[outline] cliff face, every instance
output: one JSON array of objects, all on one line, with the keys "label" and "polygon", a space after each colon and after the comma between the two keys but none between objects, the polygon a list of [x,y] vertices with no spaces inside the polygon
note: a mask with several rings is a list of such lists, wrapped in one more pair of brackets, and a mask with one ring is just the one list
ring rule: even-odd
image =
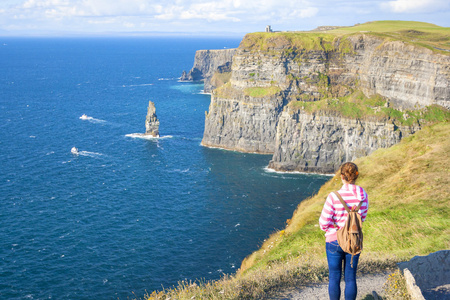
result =
[{"label": "cliff face", "polygon": [[184,70],[180,79],[182,81],[197,81],[204,80],[205,85],[204,90],[206,92],[211,92],[216,86],[211,81],[213,75],[217,72],[222,73],[226,73],[231,71],[231,64],[232,58],[236,49],[225,49],[221,50],[200,50],[196,51],[193,68],[187,73]]},{"label": "cliff face", "polygon": [[[285,34],[251,34],[246,36],[232,58],[230,81],[213,92],[209,111],[206,116],[202,145],[246,152],[275,153],[269,167],[279,170],[315,172],[334,172],[342,162],[366,155],[379,148],[388,147],[396,143],[404,136],[419,129],[419,124],[407,127],[398,126],[388,117],[381,121],[372,121],[368,118],[343,116],[326,110],[313,113],[289,108],[289,103],[318,101],[338,97],[347,97],[360,90],[367,96],[380,95],[388,101],[386,105],[400,110],[415,109],[430,105],[450,106],[450,57],[422,47],[413,46],[403,42],[360,33],[343,38],[334,36],[305,34],[300,38]],[[377,116],[374,120],[384,119]]]},{"label": "cliff face", "polygon": [[417,126],[395,126],[390,120],[371,120],[351,119],[322,112],[312,114],[293,110],[288,108],[281,114],[277,128],[276,149],[268,167],[278,171],[295,171],[329,173],[335,172],[343,162],[352,161],[359,157],[366,156],[379,148],[387,148],[396,144],[404,137],[410,135],[421,128]]},{"label": "cliff face", "polygon": [[436,53],[426,48],[412,46],[400,41],[388,41],[374,36],[359,34],[343,38],[336,38],[330,41],[318,40],[322,45],[311,46],[307,49],[294,45],[285,37],[275,37],[267,42],[266,48],[261,49],[257,41],[252,40],[251,36],[246,37],[234,55],[231,79],[232,85],[237,88],[279,86],[284,92],[285,97],[291,100],[316,100],[329,96],[344,96],[356,89],[361,89],[367,96],[378,94],[388,98],[394,106],[404,109],[411,109],[436,104],[450,108],[450,61],[449,56]]},{"label": "cliff face", "polygon": [[411,109],[435,104],[450,108],[450,59],[448,55],[438,54],[427,48],[412,46],[400,41],[387,41],[363,35],[358,35],[349,38],[356,55],[346,55],[342,75],[359,80],[363,92],[369,95],[377,93],[388,98],[396,107]]},{"label": "cliff face", "polygon": [[205,129],[202,143],[204,146],[215,147],[245,152],[251,152],[265,154],[272,154],[275,150],[275,142],[277,128],[278,118],[283,108],[284,100],[281,94],[263,97],[253,97],[246,95],[240,95],[230,96],[223,92],[226,87],[221,90],[221,93],[213,92],[213,101],[205,118]]}]

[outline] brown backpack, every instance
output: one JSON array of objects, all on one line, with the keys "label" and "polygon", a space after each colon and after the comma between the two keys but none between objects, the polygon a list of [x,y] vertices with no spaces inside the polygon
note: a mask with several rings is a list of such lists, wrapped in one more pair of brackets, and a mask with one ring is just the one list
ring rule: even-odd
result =
[{"label": "brown backpack", "polygon": [[338,243],[342,250],[347,253],[352,254],[351,262],[351,266],[353,269],[353,256],[360,253],[363,248],[362,219],[358,212],[363,202],[362,200],[355,209],[350,209],[342,198],[338,192],[334,192],[346,210],[348,214],[348,216],[344,226],[337,231],[337,235]]}]

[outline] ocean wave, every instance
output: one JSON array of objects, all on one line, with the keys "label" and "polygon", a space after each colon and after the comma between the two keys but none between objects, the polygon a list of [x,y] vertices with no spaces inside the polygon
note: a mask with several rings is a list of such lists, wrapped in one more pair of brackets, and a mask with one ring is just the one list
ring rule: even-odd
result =
[{"label": "ocean wave", "polygon": [[150,135],[146,135],[141,133],[130,133],[132,134],[127,134],[124,136],[128,137],[140,139],[153,140],[164,139],[171,138],[174,136],[168,135],[164,136],[154,137]]},{"label": "ocean wave", "polygon": [[270,173],[284,175],[296,174],[309,175],[315,175],[328,176],[332,177],[336,174],[317,173],[312,173],[296,171],[278,171],[271,169],[266,166],[266,167],[263,168],[266,173]]},{"label": "ocean wave", "polygon": [[174,80],[174,78],[158,78],[159,81],[165,81],[170,80]]},{"label": "ocean wave", "polygon": [[210,93],[206,92],[204,92],[204,90],[201,91],[197,94],[206,95],[212,95],[212,93],[208,92]]},{"label": "ocean wave", "polygon": [[188,173],[190,172],[190,168],[185,168],[187,169],[176,169],[170,170],[167,172],[172,173]]},{"label": "ocean wave", "polygon": [[126,85],[122,85],[122,87],[136,87],[151,86],[155,84],[151,83],[146,83],[144,84],[138,84]]}]

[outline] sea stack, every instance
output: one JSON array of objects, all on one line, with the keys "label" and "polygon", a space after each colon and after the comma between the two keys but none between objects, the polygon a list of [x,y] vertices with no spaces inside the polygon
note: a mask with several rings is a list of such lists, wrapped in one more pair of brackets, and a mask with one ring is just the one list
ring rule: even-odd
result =
[{"label": "sea stack", "polygon": [[160,123],[158,119],[157,119],[155,106],[153,102],[149,100],[148,110],[145,124],[146,130],[145,135],[149,135],[155,137],[159,137],[159,127]]}]

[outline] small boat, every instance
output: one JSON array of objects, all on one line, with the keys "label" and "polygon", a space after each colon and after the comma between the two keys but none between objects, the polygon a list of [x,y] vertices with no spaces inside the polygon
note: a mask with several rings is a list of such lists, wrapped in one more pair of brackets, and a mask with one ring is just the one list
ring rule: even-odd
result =
[{"label": "small boat", "polygon": [[78,154],[79,153],[78,148],[74,147],[72,147],[71,152],[73,154]]},{"label": "small boat", "polygon": [[85,120],[89,119],[87,118],[89,117],[85,114],[83,114],[80,118],[80,119]]}]

